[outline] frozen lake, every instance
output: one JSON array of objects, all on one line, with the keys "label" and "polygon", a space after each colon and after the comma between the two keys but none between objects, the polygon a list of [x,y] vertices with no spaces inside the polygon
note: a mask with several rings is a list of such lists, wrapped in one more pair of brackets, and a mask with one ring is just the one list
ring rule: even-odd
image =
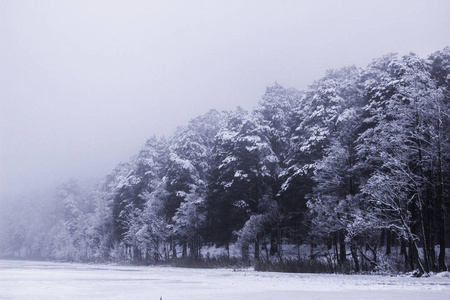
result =
[{"label": "frozen lake", "polygon": [[242,270],[237,272],[227,269],[186,269],[167,267],[145,267],[102,265],[0,260],[0,299],[139,299],[153,300],[198,299],[256,299],[260,300],[271,299],[283,300],[294,299],[421,299],[450,299],[450,280],[449,273],[442,273],[426,278],[394,277],[355,275],[326,275],[306,274],[262,273],[251,270]]}]

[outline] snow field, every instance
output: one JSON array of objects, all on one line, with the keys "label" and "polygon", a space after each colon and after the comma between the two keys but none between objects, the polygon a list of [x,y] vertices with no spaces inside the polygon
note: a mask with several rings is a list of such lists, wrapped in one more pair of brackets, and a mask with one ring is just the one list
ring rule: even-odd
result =
[{"label": "snow field", "polygon": [[395,299],[450,299],[450,276],[448,272],[434,275],[428,278],[396,277],[361,275],[297,274],[255,272],[251,269],[236,271],[229,269],[187,269],[167,267],[146,267],[103,265],[91,265],[64,263],[13,261],[0,260],[0,299],[157,299],[169,300],[186,299],[256,299],[260,300],[273,299]]}]

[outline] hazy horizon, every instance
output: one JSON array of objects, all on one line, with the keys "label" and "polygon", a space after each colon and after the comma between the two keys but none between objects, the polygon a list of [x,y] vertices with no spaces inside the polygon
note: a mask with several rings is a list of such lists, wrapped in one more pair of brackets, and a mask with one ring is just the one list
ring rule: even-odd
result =
[{"label": "hazy horizon", "polygon": [[183,126],[191,119],[212,109],[230,110],[238,106],[252,110],[268,87],[277,82],[283,86],[304,89],[325,74],[326,70],[352,65],[364,67],[374,59],[388,53],[395,52],[401,55],[414,52],[423,57],[450,45],[450,1],[219,1],[6,1],[0,3],[0,129],[0,198],[35,190],[46,190],[72,177],[82,181],[103,177],[121,161],[127,161],[152,136],[170,135],[178,126]]}]

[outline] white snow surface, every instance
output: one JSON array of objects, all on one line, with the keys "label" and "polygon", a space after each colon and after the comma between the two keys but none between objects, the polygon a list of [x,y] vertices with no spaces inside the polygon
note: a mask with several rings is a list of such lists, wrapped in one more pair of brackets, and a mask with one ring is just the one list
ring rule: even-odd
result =
[{"label": "white snow surface", "polygon": [[415,278],[406,276],[350,275],[268,273],[256,272],[251,269],[236,270],[228,269],[187,269],[168,267],[146,267],[43,262],[0,260],[0,299],[145,299],[149,300],[200,299],[256,299],[260,300],[273,299],[281,300],[298,299],[437,299],[450,299],[450,278],[447,273],[436,274],[426,278]]}]

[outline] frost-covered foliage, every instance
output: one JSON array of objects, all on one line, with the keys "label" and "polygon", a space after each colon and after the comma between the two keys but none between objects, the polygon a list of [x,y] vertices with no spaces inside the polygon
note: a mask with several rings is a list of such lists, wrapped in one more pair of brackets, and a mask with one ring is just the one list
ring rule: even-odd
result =
[{"label": "frost-covered foliage", "polygon": [[[174,259],[180,256],[201,259],[201,247],[208,244],[228,249],[231,243],[240,245],[243,260],[283,262],[283,244],[310,244],[312,258],[332,263],[334,270],[418,270],[418,274],[446,269],[445,245],[447,240],[450,185],[450,49],[446,48],[423,59],[412,53],[402,57],[390,54],[375,60],[364,69],[350,67],[329,71],[305,91],[284,88],[278,84],[268,87],[257,107],[251,112],[240,108],[226,112],[211,111],[192,120],[168,138],[151,137],[133,159],[119,165],[92,190],[82,190],[73,179],[60,186],[55,196],[44,201],[27,198],[9,202],[1,211],[2,251],[8,255],[82,261],[116,260],[143,263]],[[397,261],[395,268],[387,263]]]}]

